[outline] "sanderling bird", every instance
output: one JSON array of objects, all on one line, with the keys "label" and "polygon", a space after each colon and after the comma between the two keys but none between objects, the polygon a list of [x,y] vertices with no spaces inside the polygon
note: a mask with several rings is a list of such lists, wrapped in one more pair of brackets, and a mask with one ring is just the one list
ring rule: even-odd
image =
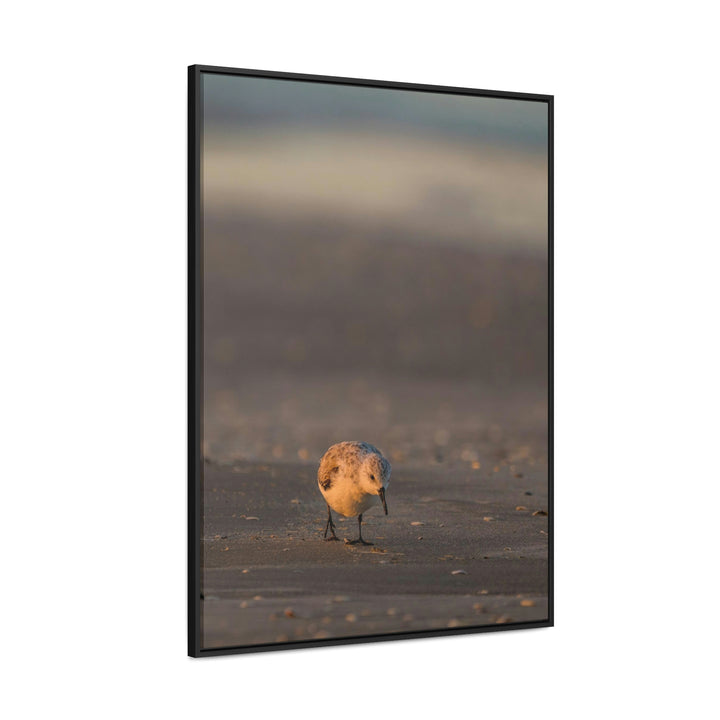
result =
[{"label": "sanderling bird", "polygon": [[[318,486],[328,506],[328,518],[324,535],[325,540],[338,540],[331,514],[331,509],[347,517],[358,516],[359,539],[352,541],[345,540],[349,544],[372,545],[363,539],[361,530],[363,513],[375,504],[381,502],[386,515],[388,514],[385,492],[390,480],[391,465],[378,449],[366,442],[346,441],[331,446],[321,459],[318,471]],[[329,530],[332,537],[327,537]]]}]

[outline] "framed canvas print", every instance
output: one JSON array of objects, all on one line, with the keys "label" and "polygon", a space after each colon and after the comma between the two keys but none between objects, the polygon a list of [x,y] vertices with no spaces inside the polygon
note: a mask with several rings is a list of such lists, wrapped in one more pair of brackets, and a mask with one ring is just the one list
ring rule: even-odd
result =
[{"label": "framed canvas print", "polygon": [[189,654],[197,656],[552,626],[552,247],[553,101],[552,96],[203,66],[189,68]]}]

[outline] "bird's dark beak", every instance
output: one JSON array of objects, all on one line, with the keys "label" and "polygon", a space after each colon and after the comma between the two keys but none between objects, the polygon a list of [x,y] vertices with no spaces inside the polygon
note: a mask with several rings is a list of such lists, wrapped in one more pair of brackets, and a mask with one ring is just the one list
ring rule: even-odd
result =
[{"label": "bird's dark beak", "polygon": [[384,509],[385,515],[388,515],[388,511],[385,496],[385,488],[381,487],[378,492],[379,497],[380,496],[382,503]]}]

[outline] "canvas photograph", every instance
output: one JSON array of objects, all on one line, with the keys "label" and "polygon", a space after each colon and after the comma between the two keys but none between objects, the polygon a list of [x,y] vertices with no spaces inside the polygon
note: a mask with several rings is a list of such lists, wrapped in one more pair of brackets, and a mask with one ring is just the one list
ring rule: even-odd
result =
[{"label": "canvas photograph", "polygon": [[552,96],[194,66],[189,69],[189,652],[195,656],[549,626],[552,616]]}]

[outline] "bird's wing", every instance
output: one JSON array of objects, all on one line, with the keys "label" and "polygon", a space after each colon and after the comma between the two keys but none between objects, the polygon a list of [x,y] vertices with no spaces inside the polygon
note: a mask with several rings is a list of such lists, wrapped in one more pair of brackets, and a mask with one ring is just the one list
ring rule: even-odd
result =
[{"label": "bird's wing", "polygon": [[338,465],[333,467],[321,467],[318,476],[318,483],[323,490],[328,490],[330,489],[339,470]]}]

